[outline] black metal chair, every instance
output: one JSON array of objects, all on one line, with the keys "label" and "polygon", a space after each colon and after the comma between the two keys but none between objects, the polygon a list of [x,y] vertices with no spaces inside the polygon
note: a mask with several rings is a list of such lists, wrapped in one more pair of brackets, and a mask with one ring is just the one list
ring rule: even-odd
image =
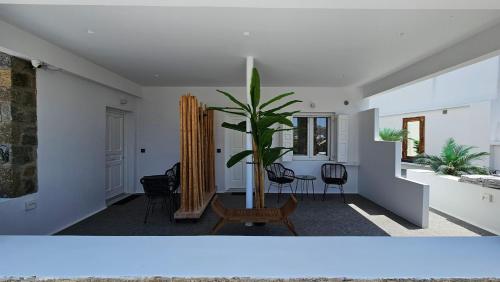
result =
[{"label": "black metal chair", "polygon": [[166,210],[168,207],[170,221],[173,221],[173,217],[174,213],[177,209],[177,202],[176,197],[178,188],[180,184],[180,166],[178,162],[170,169],[166,171],[164,175],[155,175],[142,177],[140,181],[142,185],[147,199],[146,210],[144,221],[146,224],[150,213],[152,213],[155,206],[158,201],[161,202]]},{"label": "black metal chair", "polygon": [[321,176],[324,183],[325,183],[323,197],[323,202],[325,199],[326,191],[330,185],[337,185],[341,193],[344,203],[346,203],[346,199],[344,194],[343,185],[346,184],[348,177],[347,171],[345,166],[341,164],[326,163],[321,166]]},{"label": "black metal chair", "polygon": [[291,183],[295,180],[295,175],[293,170],[285,168],[282,164],[278,163],[274,163],[265,168],[266,170],[270,184],[269,183],[268,193],[272,185],[278,186],[278,196],[277,201],[279,202],[282,191],[283,185],[288,184],[293,194],[293,189]]},{"label": "black metal chair", "polygon": [[179,189],[180,185],[180,162],[178,162],[165,172],[165,175],[169,177],[169,184],[171,192],[172,200],[173,205],[174,203],[174,210],[177,210],[179,206],[180,202],[180,193]]},{"label": "black metal chair", "polygon": [[166,171],[165,174],[166,175],[173,178],[175,180],[173,184],[175,187],[176,190],[180,185],[180,162],[179,162],[175,164],[172,167]]}]

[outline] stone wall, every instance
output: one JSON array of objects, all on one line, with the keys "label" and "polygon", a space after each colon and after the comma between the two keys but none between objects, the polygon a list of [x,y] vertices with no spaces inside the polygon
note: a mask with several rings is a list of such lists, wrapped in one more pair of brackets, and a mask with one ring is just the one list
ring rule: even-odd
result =
[{"label": "stone wall", "polygon": [[19,197],[28,194],[33,193],[37,191],[37,169],[36,165],[37,143],[36,87],[36,70],[33,69],[29,61],[15,57],[0,52],[0,197],[8,198]]}]

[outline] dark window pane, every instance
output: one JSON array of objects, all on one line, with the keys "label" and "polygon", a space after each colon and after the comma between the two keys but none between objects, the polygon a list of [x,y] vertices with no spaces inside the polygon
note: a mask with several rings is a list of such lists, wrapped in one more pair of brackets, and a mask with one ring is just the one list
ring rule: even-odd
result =
[{"label": "dark window pane", "polygon": [[308,119],[305,117],[294,117],[292,121],[294,126],[293,133],[293,151],[294,155],[307,155],[307,149],[308,145],[307,140],[307,135]]},{"label": "dark window pane", "polygon": [[316,117],[318,118],[314,118],[314,135],[313,137],[314,153],[315,157],[317,155],[327,156],[328,152],[328,118],[324,117]]}]

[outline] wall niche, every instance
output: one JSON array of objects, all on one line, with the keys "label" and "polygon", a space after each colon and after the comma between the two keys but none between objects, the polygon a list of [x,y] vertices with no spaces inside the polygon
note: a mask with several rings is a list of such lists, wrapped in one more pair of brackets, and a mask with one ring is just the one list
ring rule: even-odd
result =
[{"label": "wall niche", "polygon": [[0,198],[13,198],[36,192],[38,187],[37,182],[37,146],[38,142],[37,135],[36,90],[36,71],[31,65],[29,61],[0,52]]}]

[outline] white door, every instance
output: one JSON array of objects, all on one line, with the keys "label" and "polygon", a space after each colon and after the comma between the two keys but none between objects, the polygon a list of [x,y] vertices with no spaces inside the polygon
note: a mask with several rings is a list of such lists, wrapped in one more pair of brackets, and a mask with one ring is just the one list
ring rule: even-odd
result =
[{"label": "white door", "polygon": [[[246,181],[245,174],[246,169],[245,168],[245,159],[230,168],[226,168],[226,190],[244,190]],[[227,162],[230,157],[244,150],[245,150],[245,133],[229,129],[225,129],[226,141],[226,151],[225,162]],[[232,123],[238,123],[242,121],[242,119],[235,118],[231,118],[226,121]]]},{"label": "white door", "polygon": [[106,185],[105,189],[106,193],[106,199],[112,198],[125,192],[125,179],[124,136],[124,125],[125,113],[117,110],[109,109],[108,108],[106,116],[106,172]]}]

